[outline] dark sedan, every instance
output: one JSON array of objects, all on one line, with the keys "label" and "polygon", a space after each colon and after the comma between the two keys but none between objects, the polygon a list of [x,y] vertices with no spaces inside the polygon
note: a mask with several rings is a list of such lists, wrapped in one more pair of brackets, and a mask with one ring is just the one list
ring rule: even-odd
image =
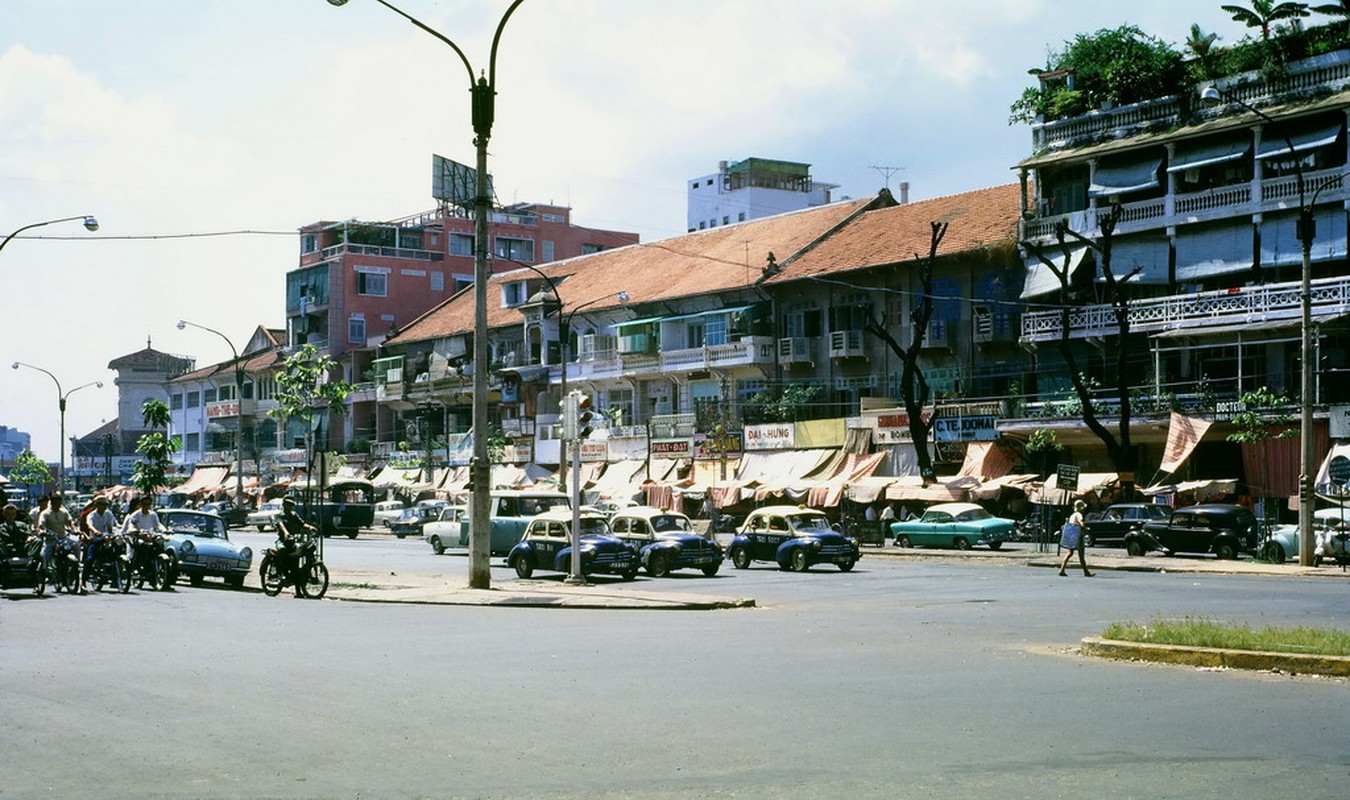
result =
[{"label": "dark sedan", "polygon": [[389,524],[390,531],[400,539],[410,536],[421,537],[423,526],[429,522],[436,521],[439,517],[442,506],[438,505],[420,505],[404,509],[403,513]]},{"label": "dark sedan", "polygon": [[1086,525],[1085,546],[1109,545],[1123,546],[1127,532],[1140,530],[1145,522],[1166,520],[1171,510],[1168,506],[1149,503],[1124,503],[1108,506],[1099,518],[1087,520]]},{"label": "dark sedan", "polygon": [[1130,556],[1139,556],[1150,550],[1158,549],[1170,554],[1175,552],[1194,553],[1212,553],[1221,559],[1234,559],[1240,553],[1254,553],[1257,545],[1257,522],[1252,512],[1243,506],[1217,503],[1191,506],[1174,510],[1166,520],[1146,522],[1140,530],[1127,533],[1125,537],[1126,550]]}]

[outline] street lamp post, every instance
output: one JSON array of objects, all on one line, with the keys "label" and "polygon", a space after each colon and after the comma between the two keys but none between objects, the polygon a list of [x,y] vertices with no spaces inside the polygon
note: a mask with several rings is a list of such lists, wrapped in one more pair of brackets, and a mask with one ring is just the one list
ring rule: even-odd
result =
[{"label": "street lamp post", "polygon": [[[1313,340],[1311,306],[1311,252],[1316,230],[1311,204],[1316,198],[1316,192],[1311,200],[1307,197],[1304,172],[1291,138],[1281,133],[1295,170],[1299,207],[1296,234],[1301,246],[1301,399],[1299,501],[1299,562],[1301,566],[1313,566],[1313,529],[1314,499],[1312,465],[1315,459],[1313,434],[1314,392]],[[1216,86],[1209,86],[1201,91],[1201,102],[1212,107],[1226,100],[1245,109],[1273,127],[1277,124],[1269,116],[1231,93]]]},{"label": "street lamp post", "polygon": [[59,420],[59,445],[60,449],[57,482],[58,492],[64,491],[65,459],[65,415],[68,397],[77,391],[92,386],[99,388],[103,387],[103,381],[94,381],[77,386],[68,391],[63,391],[60,381],[55,375],[46,369],[15,360],[11,365],[14,370],[23,367],[41,372],[52,379],[56,386],[58,394]]},{"label": "street lamp post", "polygon": [[56,223],[78,220],[82,220],[84,227],[91,232],[98,231],[99,225],[94,217],[90,215],[79,215],[77,216],[67,217],[29,224],[16,229],[0,242],[0,251],[14,238],[23,231]]},{"label": "street lamp post", "polygon": [[[469,587],[484,589],[490,588],[490,468],[487,445],[488,421],[487,404],[488,382],[488,363],[487,284],[491,274],[487,227],[491,201],[488,188],[487,152],[495,111],[495,74],[497,50],[504,27],[511,16],[524,0],[514,0],[500,19],[491,45],[487,75],[475,78],[473,67],[459,46],[442,34],[384,0],[375,0],[450,47],[460,59],[469,74],[471,98],[471,120],[475,135],[476,158],[475,195],[474,365],[472,406],[473,452],[471,469],[472,495],[470,510]],[[332,6],[343,6],[348,0],[327,0]]]},{"label": "street lamp post", "polygon": [[195,323],[180,319],[175,326],[180,330],[190,327],[197,328],[214,334],[224,340],[230,348],[233,357],[235,388],[236,386],[235,398],[238,406],[237,417],[238,426],[236,433],[236,503],[241,509],[244,505],[243,478],[244,433],[245,423],[243,389],[244,383],[242,365],[238,351],[229,337],[217,330]]}]

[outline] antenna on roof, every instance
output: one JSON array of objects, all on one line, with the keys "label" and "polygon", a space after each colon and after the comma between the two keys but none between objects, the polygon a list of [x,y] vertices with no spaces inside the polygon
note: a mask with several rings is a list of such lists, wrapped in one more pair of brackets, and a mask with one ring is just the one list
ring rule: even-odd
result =
[{"label": "antenna on roof", "polygon": [[906,168],[895,166],[889,166],[871,165],[869,168],[876,170],[884,176],[884,186],[889,192],[889,181],[891,176]]}]

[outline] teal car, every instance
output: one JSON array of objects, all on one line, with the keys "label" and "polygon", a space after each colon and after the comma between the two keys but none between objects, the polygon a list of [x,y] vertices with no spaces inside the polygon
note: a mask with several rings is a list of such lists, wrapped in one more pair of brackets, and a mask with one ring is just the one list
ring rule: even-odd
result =
[{"label": "teal car", "polygon": [[[556,509],[571,510],[570,499],[567,494],[556,491],[524,490],[495,490],[490,493],[490,551],[492,555],[506,555],[520,541],[529,522],[541,513]],[[459,546],[468,547],[472,523],[468,509],[460,519]]]},{"label": "teal car", "polygon": [[1003,542],[1014,538],[1015,521],[994,516],[981,506],[971,503],[944,503],[929,507],[920,518],[891,524],[891,532],[894,544],[899,547],[935,547],[965,550],[974,545],[982,545],[994,550],[1000,549]]}]

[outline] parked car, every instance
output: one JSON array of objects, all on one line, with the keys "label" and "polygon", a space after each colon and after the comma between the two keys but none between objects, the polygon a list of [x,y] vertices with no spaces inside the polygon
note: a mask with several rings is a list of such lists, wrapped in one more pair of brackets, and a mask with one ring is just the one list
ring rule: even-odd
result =
[{"label": "parked car", "polygon": [[[529,522],[537,515],[550,510],[561,509],[570,511],[571,507],[569,495],[556,491],[530,490],[493,490],[490,495],[490,552],[494,555],[507,555],[521,538]],[[461,518],[459,544],[464,547],[469,546],[471,523],[470,512],[466,511]]]},{"label": "parked car", "polygon": [[404,509],[399,517],[391,522],[389,528],[392,533],[401,539],[411,535],[421,537],[423,526],[427,523],[438,519],[443,506],[429,505],[418,505]]},{"label": "parked car", "polygon": [[751,512],[730,545],[728,554],[736,569],[746,569],[755,561],[776,562],[780,568],[804,572],[817,563],[833,563],[842,571],[850,571],[862,555],[857,540],[835,531],[823,512],[803,506],[767,506]]},{"label": "parked car", "polygon": [[637,506],[623,509],[612,516],[609,521],[613,535],[637,547],[642,565],[651,577],[664,577],[674,570],[688,568],[700,569],[709,578],[717,574],[724,559],[722,547],[714,541],[695,533],[688,517],[684,514],[648,506]]},{"label": "parked car", "polygon": [[206,577],[222,577],[226,584],[234,588],[241,588],[251,566],[252,552],[249,547],[240,547],[230,541],[224,519],[212,513],[182,509],[170,509],[157,512],[161,522],[170,531],[166,545],[173,554],[176,574],[185,575],[193,585],[200,585]]},{"label": "parked car", "polygon": [[594,507],[601,513],[611,517],[618,512],[638,507],[638,503],[630,499],[602,499],[595,502]]},{"label": "parked car", "polygon": [[1108,506],[1098,518],[1086,520],[1084,546],[1096,546],[1106,544],[1123,545],[1126,533],[1132,530],[1138,530],[1146,521],[1160,521],[1167,518],[1171,509],[1165,505],[1150,503],[1122,503]]},{"label": "parked car", "polygon": [[996,517],[979,505],[971,503],[943,503],[929,507],[920,518],[891,523],[890,529],[894,545],[901,547],[918,546],[952,548],[964,551],[974,545],[982,545],[994,550],[1001,548],[1003,542],[1015,539],[1015,520]]},{"label": "parked car", "polygon": [[375,503],[373,517],[375,524],[381,527],[388,528],[393,521],[402,515],[402,513],[406,506],[402,501],[394,500],[386,500]]},{"label": "parked car", "polygon": [[[571,510],[556,510],[542,513],[531,519],[521,539],[508,553],[507,562],[521,578],[530,578],[536,569],[569,572],[572,552],[570,536],[572,520]],[[580,515],[581,574],[612,574],[621,576],[625,580],[634,580],[640,566],[638,553],[632,545],[614,536],[603,514],[588,512]]]},{"label": "parked car", "polygon": [[267,501],[258,509],[246,517],[246,525],[255,527],[259,532],[276,527],[276,520],[283,512],[283,500],[277,499]]},{"label": "parked car", "polygon": [[200,510],[220,516],[226,523],[227,527],[241,527],[247,524],[250,515],[247,508],[239,505],[231,500],[223,500],[204,504]]},{"label": "parked car", "polygon": [[460,505],[448,505],[439,507],[437,518],[423,524],[423,538],[432,548],[437,555],[443,554],[447,546],[457,544],[459,537],[459,521],[465,511],[465,507]]},{"label": "parked car", "polygon": [[1212,553],[1222,559],[1236,558],[1239,553],[1254,553],[1257,546],[1257,522],[1252,512],[1243,506],[1217,503],[1191,506],[1174,510],[1166,520],[1145,522],[1141,530],[1128,532],[1125,536],[1125,544],[1128,555],[1140,556],[1151,550],[1162,550],[1169,554],[1178,552],[1195,553]]},{"label": "parked car", "polygon": [[[1314,531],[1317,535],[1314,550],[1314,564],[1320,566],[1321,560],[1334,560],[1346,550],[1339,535],[1350,531],[1350,509],[1326,508],[1314,511]],[[1298,523],[1276,525],[1262,548],[1261,557],[1268,562],[1280,563],[1298,555],[1300,540]]]}]

